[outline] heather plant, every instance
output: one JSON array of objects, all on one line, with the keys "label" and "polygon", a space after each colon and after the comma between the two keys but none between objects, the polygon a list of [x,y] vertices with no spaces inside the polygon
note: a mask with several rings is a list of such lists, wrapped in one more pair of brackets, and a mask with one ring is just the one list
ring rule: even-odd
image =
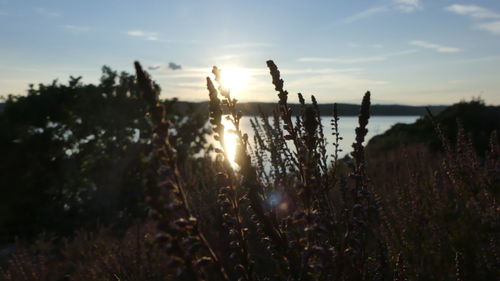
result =
[{"label": "heather plant", "polygon": [[372,180],[378,183],[374,191],[381,215],[381,230],[389,247],[389,255],[398,257],[400,263],[404,263],[407,278],[417,280],[488,280],[494,280],[499,273],[498,246],[499,217],[498,208],[499,172],[498,143],[496,133],[492,133],[490,149],[484,158],[479,157],[470,140],[466,136],[458,123],[458,134],[455,147],[450,146],[450,141],[441,133],[439,124],[435,124],[437,132],[445,147],[445,155],[439,157],[420,146],[409,146],[390,153],[383,158],[372,159],[381,167],[371,174]]},{"label": "heather plant", "polygon": [[6,264],[5,270],[0,269],[0,280],[11,281],[70,280],[90,280],[94,281],[103,280],[168,280],[168,267],[165,266],[166,254],[154,244],[156,225],[152,222],[134,223],[121,237],[117,237],[111,228],[104,227],[95,232],[79,231],[71,238],[60,238],[41,236],[31,246],[20,242],[16,245],[17,249]]},{"label": "heather plant", "polygon": [[[392,280],[439,278],[460,278],[471,275],[481,268],[476,276],[485,279],[494,275],[494,253],[483,254],[484,267],[466,266],[470,251],[475,257],[476,248],[468,251],[449,246],[437,254],[429,247],[426,253],[410,248],[427,241],[425,235],[435,236],[445,224],[429,225],[424,236],[415,235],[420,231],[413,215],[427,210],[414,203],[418,198],[435,199],[437,195],[417,195],[414,190],[399,202],[384,203],[391,197],[381,194],[381,187],[392,179],[381,179],[379,184],[370,179],[363,146],[370,114],[370,91],[365,94],[362,101],[351,161],[339,161],[338,113],[334,105],[331,123],[335,140],[333,160],[328,162],[326,143],[316,97],[311,97],[311,105],[307,105],[303,95],[299,93],[300,111],[294,114],[288,103],[289,94],[284,88],[284,82],[274,62],[268,61],[272,82],[278,94],[278,102],[271,121],[263,114],[251,121],[254,131],[254,145],[252,149],[248,136],[240,128],[242,113],[237,110],[237,101],[222,82],[220,69],[213,67],[214,80],[207,78],[210,123],[219,146],[215,151],[217,156],[212,169],[214,173],[213,192],[217,192],[218,220],[214,225],[201,225],[204,216],[189,207],[189,198],[195,198],[197,190],[183,181],[184,175],[177,169],[174,149],[163,136],[168,130],[157,125],[156,136],[162,136],[158,142],[160,154],[159,166],[164,167],[158,175],[166,181],[154,186],[170,190],[170,197],[169,210],[159,210],[155,215],[160,217],[159,240],[167,241],[169,255],[178,257],[177,278],[198,278],[240,280]],[[491,228],[489,233],[476,236],[462,236],[459,241],[470,239],[495,248],[498,216],[496,202],[498,179],[491,171],[499,168],[494,156],[488,156],[489,165],[483,164],[474,152],[471,143],[464,140],[463,132],[459,134],[458,152],[452,152],[447,140],[436,122],[436,134],[440,137],[446,152],[441,169],[453,187],[448,192],[447,202],[460,210],[475,206],[474,214],[469,221],[458,220],[456,227],[463,227],[469,223],[482,221]],[[234,163],[230,157],[226,134],[236,134]],[[218,230],[225,239],[210,242],[205,233]],[[163,124],[161,108],[149,112],[157,124]],[[428,208],[441,217],[446,209],[433,206],[428,201]],[[414,212],[400,214],[407,209],[393,210],[397,206],[410,206]],[[471,187],[481,196],[473,200],[469,196]],[[444,271],[431,267],[433,257]],[[454,240],[458,233],[446,233],[447,239]],[[492,137],[492,151],[495,151],[497,139]],[[167,218],[174,211],[182,217]],[[428,261],[419,257],[416,253],[431,257]],[[414,187],[413,174],[406,177]],[[201,244],[194,250],[190,245],[194,242]],[[433,270],[433,274],[423,275],[428,268]],[[140,82],[142,70],[136,65]],[[432,217],[427,217],[427,221],[439,222]],[[142,88],[146,94],[153,89]],[[171,246],[179,252],[172,253]],[[460,205],[458,199],[466,201]]]},{"label": "heather plant", "polygon": [[[327,143],[319,105],[314,95],[309,104],[301,93],[297,95],[300,104],[295,113],[289,103],[290,97],[278,68],[273,61],[267,61],[271,79],[278,96],[278,102],[271,116],[262,113],[251,121],[254,137],[252,142],[240,126],[243,114],[238,110],[238,102],[222,82],[223,69],[213,67],[212,76],[206,79],[209,101],[209,120],[213,137],[217,144],[214,150],[215,156],[203,155],[197,159],[183,155],[177,150],[183,143],[175,141],[167,107],[159,98],[159,90],[139,63],[135,63],[137,83],[151,128],[151,140],[145,168],[141,174],[150,221],[131,227],[121,238],[101,232],[93,236],[83,231],[58,251],[21,251],[14,255],[0,274],[7,280],[122,280],[344,280],[494,280],[499,276],[498,239],[500,221],[498,204],[500,164],[499,140],[495,132],[491,136],[488,152],[483,155],[475,150],[473,140],[467,136],[461,122],[457,122],[457,135],[453,145],[436,118],[430,117],[436,134],[443,147],[443,153],[432,152],[423,145],[406,146],[382,155],[366,156],[364,144],[370,115],[370,92],[366,92],[361,103],[355,139],[350,156],[340,159],[339,111],[335,104],[331,110],[332,143]],[[236,137],[235,144],[228,142],[228,133]],[[327,155],[327,146],[333,146],[333,155]],[[235,157],[230,156],[234,145]]]},{"label": "heather plant", "polygon": [[[226,245],[219,245],[218,249],[212,247],[203,232],[194,213],[189,205],[190,187],[186,185],[177,166],[175,150],[168,141],[168,122],[157,99],[158,95],[147,76],[137,63],[138,82],[149,105],[149,114],[154,126],[157,163],[152,165],[159,168],[156,174],[164,181],[152,184],[150,202],[153,214],[159,221],[158,242],[167,245],[169,255],[178,262],[174,265],[178,278],[190,279],[216,275],[220,278],[246,280],[257,280],[264,278],[283,280],[355,280],[384,275],[381,269],[387,262],[383,243],[375,233],[377,224],[369,222],[377,213],[366,176],[363,143],[369,118],[370,92],[366,93],[362,103],[353,155],[352,174],[342,179],[328,167],[325,140],[316,99],[312,96],[312,106],[307,105],[302,95],[298,94],[301,106],[300,114],[294,118],[288,104],[288,93],[285,89],[278,68],[269,60],[268,65],[279,100],[275,115],[274,128],[264,117],[262,124],[256,120],[258,146],[254,148],[254,162],[250,154],[248,135],[241,131],[239,124],[242,116],[236,109],[237,100],[232,97],[230,91],[221,82],[221,69],[213,68],[216,86],[211,79],[207,78],[209,97],[210,122],[213,127],[214,137],[221,145],[216,151],[219,156],[215,164],[218,169],[214,189],[219,191],[217,202],[222,220],[219,230],[223,230],[228,237]],[[223,117],[233,125],[231,132],[237,136],[235,164],[230,161],[225,140],[226,133]],[[265,142],[277,149],[269,149],[271,156],[261,152]],[[263,163],[266,158],[271,157],[273,165],[269,167]],[[265,254],[251,251],[255,247],[265,249]],[[336,199],[333,193],[336,186],[340,192]],[[336,113],[333,120],[334,127],[338,119]],[[274,266],[264,265],[270,261],[274,262]],[[201,264],[212,264],[211,268]],[[279,133],[283,127],[285,133]]]}]

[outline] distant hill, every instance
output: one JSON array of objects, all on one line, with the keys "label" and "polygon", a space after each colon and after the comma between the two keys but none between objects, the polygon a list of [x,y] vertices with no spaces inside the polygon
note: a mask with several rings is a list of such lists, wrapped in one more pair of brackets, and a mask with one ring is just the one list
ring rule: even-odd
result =
[{"label": "distant hill", "polygon": [[[393,104],[395,105],[371,105],[371,115],[376,116],[423,116],[426,112],[425,106],[415,106],[399,105]],[[248,116],[252,116],[259,115],[260,110],[261,111],[270,116],[276,107],[276,103],[247,102],[249,103],[240,103],[237,105],[238,109],[242,111],[243,115]],[[349,104],[341,103],[336,105],[340,116],[358,116],[360,106],[355,104]],[[194,102],[185,102],[179,101],[176,106],[180,107],[180,109],[190,107],[194,107],[196,111],[201,111],[208,112],[208,102],[192,103]],[[320,104],[319,108],[322,116],[331,116],[333,111],[333,104]],[[429,106],[432,111],[438,113],[449,107],[444,105],[439,105],[435,106]],[[294,114],[298,114],[300,111],[300,104],[291,104],[291,107]]]},{"label": "distant hill", "polygon": [[[417,106],[399,105],[396,104],[392,105],[371,105],[371,114],[374,116],[421,116],[426,113],[425,106]],[[269,103],[249,102],[247,103],[239,103],[238,107],[245,116],[252,116],[259,115],[260,110],[261,111],[268,115],[271,115],[276,106],[276,103]],[[189,107],[194,107],[194,110],[198,112],[208,112],[208,102],[192,102],[179,101],[175,104],[181,111],[185,110]],[[359,105],[353,104],[339,103],[341,104],[337,104],[338,110],[340,116],[357,116],[359,112]],[[333,104],[319,104],[321,115],[326,116],[331,116],[333,111]],[[436,106],[429,106],[432,112],[439,113],[448,107],[444,105],[438,105]],[[291,104],[291,107],[294,114],[300,112],[300,104]],[[2,112],[5,105],[5,103],[0,103],[0,112]]]},{"label": "distant hill", "polygon": [[[494,131],[500,132],[500,106],[486,106],[483,101],[478,100],[474,100],[470,102],[461,102],[453,105],[438,113],[431,109],[436,121],[440,124],[444,133],[453,144],[455,141],[457,133],[457,119],[461,122],[466,134],[470,136],[476,149],[479,153],[483,153],[488,148],[490,135]],[[367,150],[371,153],[381,153],[398,147],[402,145],[421,143],[426,145],[433,150],[441,149],[441,145],[430,118],[426,116],[419,118],[414,124],[396,124],[384,133],[371,138],[367,145]]]}]

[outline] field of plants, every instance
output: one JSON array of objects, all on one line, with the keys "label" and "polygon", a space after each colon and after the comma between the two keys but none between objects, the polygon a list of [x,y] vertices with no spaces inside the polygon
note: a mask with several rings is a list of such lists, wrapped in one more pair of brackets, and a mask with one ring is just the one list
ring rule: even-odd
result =
[{"label": "field of plants", "polygon": [[[241,113],[237,107],[238,102],[221,81],[221,70],[215,67],[206,81],[210,112],[198,112],[187,106],[179,110],[175,100],[160,100],[160,88],[136,61],[136,75],[120,74],[104,67],[100,85],[86,85],[73,77],[67,86],[59,84],[32,86],[27,97],[8,97],[0,117],[0,170],[4,171],[0,196],[0,280],[18,281],[53,280],[226,280],[260,281],[269,280],[353,280],[497,280],[500,275],[500,144],[497,132],[500,128],[500,107],[487,106],[480,100],[458,103],[435,115],[430,112],[412,125],[398,125],[366,144],[367,125],[370,119],[371,93],[362,95],[355,141],[348,156],[340,158],[338,126],[342,119],[335,104],[329,112],[321,112],[316,98],[298,94],[300,106],[292,105],[279,69],[273,61],[267,61],[271,80],[278,97],[272,115],[261,114],[252,120],[253,140],[240,127]],[[325,127],[332,128],[334,143],[327,142]],[[215,144],[206,143],[206,133],[215,140]],[[328,114],[332,122],[325,124],[320,121]],[[205,127],[208,116],[210,128]]]}]

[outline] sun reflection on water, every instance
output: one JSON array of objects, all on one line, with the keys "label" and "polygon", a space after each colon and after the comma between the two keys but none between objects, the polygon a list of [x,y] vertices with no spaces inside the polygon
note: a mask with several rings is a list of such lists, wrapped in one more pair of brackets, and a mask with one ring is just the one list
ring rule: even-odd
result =
[{"label": "sun reflection on water", "polygon": [[222,119],[222,123],[224,126],[224,138],[225,148],[226,154],[230,163],[233,168],[233,169],[238,167],[238,166],[235,161],[236,157],[237,136],[234,132],[235,128],[232,122],[231,121],[226,119],[227,114],[225,117],[224,115]]},{"label": "sun reflection on water", "polygon": [[[251,74],[247,69],[238,67],[228,66],[224,66],[220,68],[220,82],[222,87],[229,90],[232,98],[241,95],[241,93],[247,86],[250,80]],[[224,127],[224,138],[225,152],[227,156],[229,162],[233,169],[238,169],[239,167],[236,163],[236,150],[238,139],[238,137],[235,132],[235,127],[231,120],[226,119],[230,115],[223,115],[221,122]]]}]

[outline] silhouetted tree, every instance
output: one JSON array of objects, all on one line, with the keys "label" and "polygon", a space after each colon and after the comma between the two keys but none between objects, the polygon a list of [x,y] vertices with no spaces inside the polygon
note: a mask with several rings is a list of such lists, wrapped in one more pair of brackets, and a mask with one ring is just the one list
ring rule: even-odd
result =
[{"label": "silhouetted tree", "polygon": [[[0,115],[0,235],[0,240],[12,239],[13,235],[32,236],[43,230],[67,233],[75,229],[100,223],[104,224],[125,222],[131,217],[142,216],[145,210],[141,204],[143,191],[143,173],[150,151],[151,128],[145,117],[146,107],[137,88],[135,76],[123,72],[119,74],[105,65],[99,85],[83,84],[80,77],[71,77],[67,85],[61,84],[56,81],[49,85],[40,84],[37,89],[31,85],[27,96],[9,96]],[[197,153],[205,144],[204,132],[207,114],[190,114],[180,117],[175,111],[175,100],[167,100],[169,119],[174,120],[172,137],[181,151],[180,158]]]}]

